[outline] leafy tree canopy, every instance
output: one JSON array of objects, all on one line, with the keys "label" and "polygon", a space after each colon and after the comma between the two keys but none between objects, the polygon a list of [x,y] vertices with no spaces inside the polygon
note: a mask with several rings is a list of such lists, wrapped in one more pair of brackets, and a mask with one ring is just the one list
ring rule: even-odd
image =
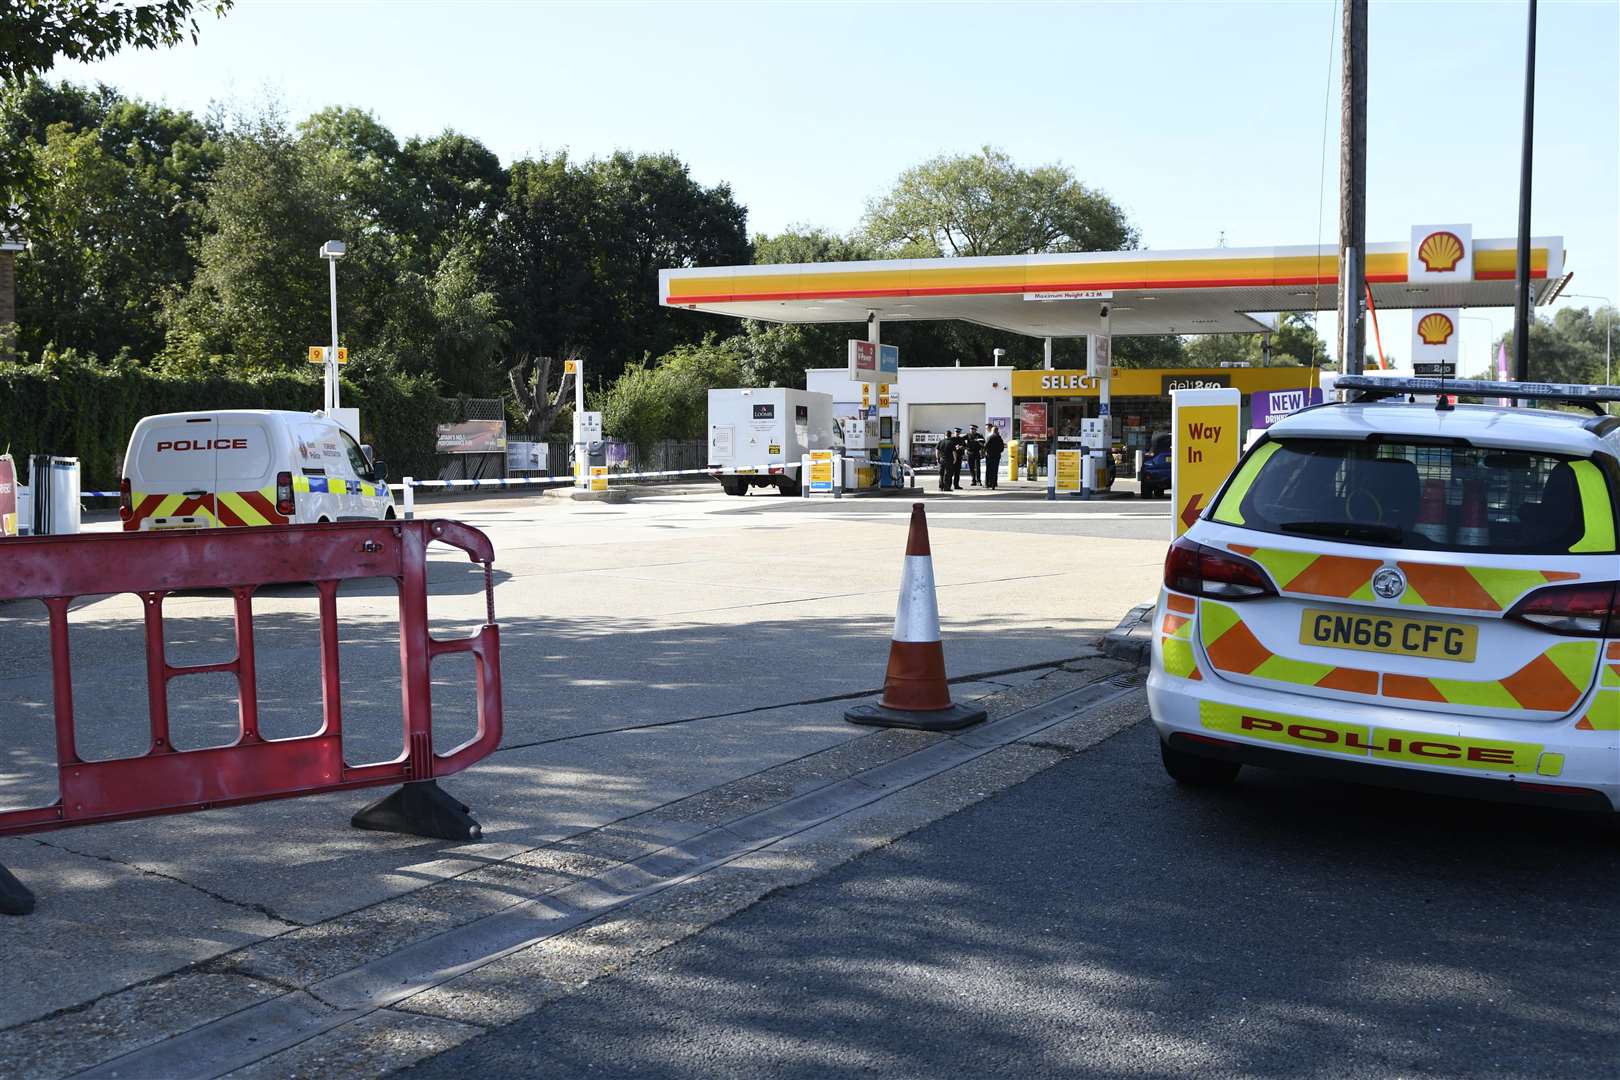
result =
[{"label": "leafy tree canopy", "polygon": [[[1595,309],[1565,307],[1558,310],[1550,317],[1536,316],[1530,327],[1530,377],[1536,381],[1599,384],[1613,380],[1613,373],[1605,373],[1605,349],[1620,337],[1616,308],[1606,306]],[[1513,336],[1510,330],[1498,342],[1506,347],[1510,361],[1514,354]],[[1494,378],[1496,350],[1493,346],[1491,363],[1487,372],[1476,373],[1476,377]]]},{"label": "leafy tree canopy", "polygon": [[1122,209],[1105,194],[1080,182],[1071,169],[1060,164],[1023,168],[1001,151],[986,146],[977,154],[938,157],[902,173],[891,192],[869,203],[862,234],[874,247],[905,256],[984,256],[1126,249],[1135,245],[1139,236]]},{"label": "leafy tree canopy", "polygon": [[210,11],[222,17],[235,0],[78,0],[12,0],[0,28],[0,82],[15,83],[50,70],[59,56],[73,61],[97,61],[128,47],[153,49],[197,40],[199,30],[194,10]]}]

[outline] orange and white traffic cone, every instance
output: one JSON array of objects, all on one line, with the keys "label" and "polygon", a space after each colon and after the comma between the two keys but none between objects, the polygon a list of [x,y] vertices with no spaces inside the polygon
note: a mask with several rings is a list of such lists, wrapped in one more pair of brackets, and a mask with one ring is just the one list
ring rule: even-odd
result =
[{"label": "orange and white traffic cone", "polygon": [[986,720],[986,710],[952,703],[946,675],[927,527],[923,503],[915,503],[912,512],[901,587],[882,698],[878,704],[857,706],[845,712],[845,720],[862,725],[900,727],[934,731],[955,730]]}]

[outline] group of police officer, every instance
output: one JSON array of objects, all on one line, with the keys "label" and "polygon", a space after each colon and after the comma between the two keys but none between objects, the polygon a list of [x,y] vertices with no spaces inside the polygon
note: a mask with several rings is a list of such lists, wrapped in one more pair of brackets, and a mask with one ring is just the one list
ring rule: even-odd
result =
[{"label": "group of police officer", "polygon": [[948,430],[937,445],[940,472],[939,491],[959,490],[962,485],[962,469],[964,462],[968,464],[971,486],[981,486],[981,461],[984,467],[983,485],[994,490],[997,486],[999,463],[1005,448],[1005,442],[994,423],[987,425],[988,435],[981,434],[977,424],[973,424],[965,435],[960,427]]}]

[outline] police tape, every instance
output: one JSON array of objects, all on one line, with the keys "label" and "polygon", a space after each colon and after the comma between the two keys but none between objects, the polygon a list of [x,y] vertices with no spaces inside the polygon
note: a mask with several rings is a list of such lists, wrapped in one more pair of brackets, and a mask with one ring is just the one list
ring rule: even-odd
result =
[{"label": "police tape", "polygon": [[[581,481],[573,476],[548,476],[544,477],[447,479],[431,480],[407,478],[407,482],[388,485],[391,491],[402,494],[407,486],[414,490],[431,489],[496,489],[531,487],[547,485],[573,485]],[[617,481],[694,476],[720,477],[724,475],[762,476],[787,475],[802,468],[800,463],[748,467],[706,468],[628,472],[611,472],[595,478]],[[81,491],[81,498],[119,498],[119,491]],[[915,475],[914,470],[904,461],[895,463],[904,474]]]}]

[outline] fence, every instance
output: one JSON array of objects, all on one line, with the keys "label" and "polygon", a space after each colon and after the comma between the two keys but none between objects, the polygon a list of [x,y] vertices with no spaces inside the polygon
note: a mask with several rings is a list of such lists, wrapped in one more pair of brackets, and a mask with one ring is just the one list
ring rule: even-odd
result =
[{"label": "fence", "polygon": [[[0,576],[0,600],[40,599],[48,611],[59,798],[51,805],[0,811],[0,836],[395,783],[405,787],[354,815],[354,826],[460,840],[479,839],[482,830],[463,807],[432,782],[475,763],[496,748],[502,733],[499,633],[494,621],[491,544],[481,532],[453,521],[418,521],[26,538],[3,541],[7,573]],[[136,756],[86,761],[77,750],[68,611],[76,597],[129,592],[143,599],[150,748]],[[403,733],[400,753],[389,761],[353,766],[344,761],[337,594],[342,581],[389,577],[398,584]],[[263,586],[312,583],[318,591],[322,726],[311,735],[267,740],[259,732],[259,693],[255,667],[253,596]],[[234,660],[182,667],[169,663],[164,632],[164,599],[178,590],[225,590],[234,598]],[[427,548],[436,541],[459,549],[484,568],[487,622],[468,639],[440,640],[430,636],[427,606]],[[172,745],[168,687],[176,679],[218,672],[236,677],[239,736],[230,744],[184,751]],[[476,664],[477,727],[471,739],[441,754],[433,748],[431,665],[451,653],[470,653]],[[32,897],[0,867],[0,910],[32,909]]]}]

